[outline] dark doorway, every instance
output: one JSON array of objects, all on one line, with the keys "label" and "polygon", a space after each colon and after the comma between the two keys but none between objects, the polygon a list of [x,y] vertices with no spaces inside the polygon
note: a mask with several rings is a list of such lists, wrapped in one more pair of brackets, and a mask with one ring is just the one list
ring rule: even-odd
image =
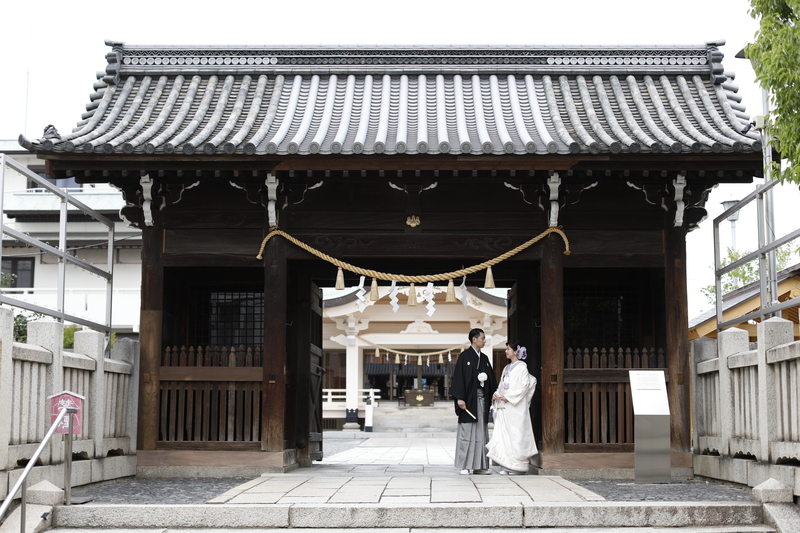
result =
[{"label": "dark doorway", "polygon": [[165,268],[163,344],[160,371],[158,448],[196,448],[200,442],[214,449],[260,449],[262,404],[261,400],[263,352],[264,292],[263,270],[259,268]]}]

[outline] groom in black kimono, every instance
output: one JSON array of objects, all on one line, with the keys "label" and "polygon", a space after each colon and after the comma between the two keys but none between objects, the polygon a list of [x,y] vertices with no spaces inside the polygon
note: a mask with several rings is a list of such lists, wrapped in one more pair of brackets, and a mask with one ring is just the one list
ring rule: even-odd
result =
[{"label": "groom in black kimono", "polygon": [[462,474],[491,474],[485,445],[488,441],[488,419],[491,395],[497,388],[496,378],[488,357],[480,351],[486,343],[484,330],[476,328],[469,332],[470,347],[458,356],[449,394],[455,399],[455,411],[458,417],[458,427],[455,460],[455,465]]}]

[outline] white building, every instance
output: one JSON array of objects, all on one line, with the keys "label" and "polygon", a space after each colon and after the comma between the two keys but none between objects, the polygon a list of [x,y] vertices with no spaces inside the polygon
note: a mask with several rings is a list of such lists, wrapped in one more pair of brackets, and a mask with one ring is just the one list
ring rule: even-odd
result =
[{"label": "white building", "polygon": [[[120,220],[119,211],[125,202],[119,191],[105,184],[81,184],[74,179],[53,182],[78,200],[115,222],[115,246],[113,270],[112,329],[119,334],[137,334],[139,330],[141,278],[141,231]],[[3,195],[3,222],[14,229],[58,247],[60,200],[23,175],[10,168],[6,168]],[[58,263],[53,255],[29,246],[4,234],[2,253],[2,273],[15,275],[1,290],[13,298],[49,308],[56,308]],[[106,302],[106,283],[104,279],[68,265],[66,269],[65,313],[100,323],[105,322]],[[107,251],[108,233],[104,226],[78,211],[68,213],[67,247],[76,257],[107,271],[108,256]],[[20,147],[16,140],[0,140],[0,151],[45,179],[45,166],[35,155]]]}]

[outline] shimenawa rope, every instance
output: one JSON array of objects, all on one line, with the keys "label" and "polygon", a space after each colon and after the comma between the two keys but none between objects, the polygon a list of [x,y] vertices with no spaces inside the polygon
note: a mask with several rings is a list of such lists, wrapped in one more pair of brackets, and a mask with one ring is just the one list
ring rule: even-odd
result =
[{"label": "shimenawa rope", "polygon": [[569,240],[561,229],[550,227],[537,236],[495,258],[486,261],[477,265],[451,272],[431,275],[419,275],[411,276],[379,272],[374,270],[364,269],[339,260],[317,250],[277,228],[273,228],[263,240],[256,259],[261,260],[265,246],[270,239],[275,236],[281,236],[310,253],[342,269],[361,275],[387,281],[397,281],[409,283],[423,283],[435,281],[446,281],[481,271],[497,264],[517,254],[552,233],[558,234],[563,240],[565,244],[564,255],[570,255]]}]

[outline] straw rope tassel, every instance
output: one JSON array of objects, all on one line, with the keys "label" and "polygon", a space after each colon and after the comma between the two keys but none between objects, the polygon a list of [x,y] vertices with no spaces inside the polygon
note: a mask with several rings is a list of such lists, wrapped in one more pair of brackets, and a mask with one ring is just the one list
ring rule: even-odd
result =
[{"label": "straw rope tassel", "polygon": [[338,290],[344,290],[345,287],[342,267],[340,266],[338,269],[335,284],[335,289]]},{"label": "straw rope tassel", "polygon": [[445,301],[447,303],[453,303],[457,301],[455,294],[454,283],[453,279],[449,279],[448,282]]},{"label": "straw rope tassel", "polygon": [[376,302],[380,299],[379,296],[377,280],[373,278],[371,283],[370,296],[370,300],[374,302]]},{"label": "straw rope tassel", "polygon": [[486,289],[492,289],[496,288],[493,275],[491,266],[489,266],[486,271],[486,275],[484,287]]},{"label": "straw rope tassel", "polygon": [[407,306],[415,306],[418,304],[416,296],[415,284],[411,282],[409,289]]}]

